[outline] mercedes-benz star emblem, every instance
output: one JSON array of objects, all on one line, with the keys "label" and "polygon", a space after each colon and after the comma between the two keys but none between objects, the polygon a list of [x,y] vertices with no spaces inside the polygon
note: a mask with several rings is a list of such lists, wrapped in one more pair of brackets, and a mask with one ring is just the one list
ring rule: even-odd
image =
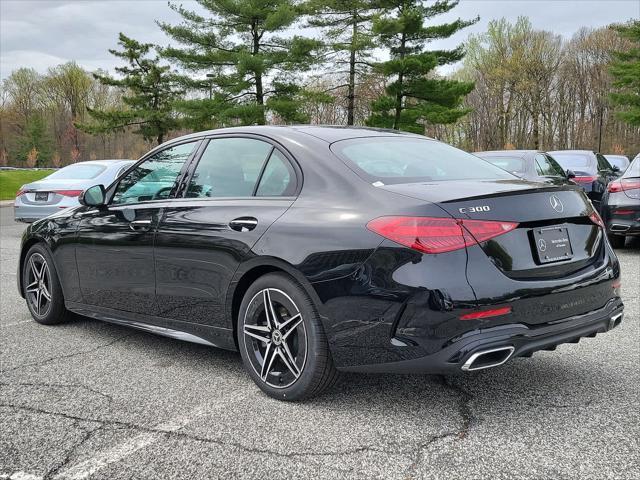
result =
[{"label": "mercedes-benz star emblem", "polygon": [[556,195],[551,195],[550,199],[549,199],[551,207],[556,211],[559,213],[562,213],[564,209],[564,205]]},{"label": "mercedes-benz star emblem", "polygon": [[547,248],[547,247],[546,243],[544,239],[539,239],[539,241],[538,243],[540,252],[545,252]]}]

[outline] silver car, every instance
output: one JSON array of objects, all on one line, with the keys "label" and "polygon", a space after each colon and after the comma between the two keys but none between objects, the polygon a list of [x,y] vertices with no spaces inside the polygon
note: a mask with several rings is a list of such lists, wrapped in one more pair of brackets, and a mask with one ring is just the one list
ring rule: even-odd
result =
[{"label": "silver car", "polygon": [[14,216],[16,221],[31,222],[48,216],[61,210],[79,205],[78,197],[85,189],[97,184],[109,185],[135,162],[131,160],[101,160],[81,162],[67,166],[38,181],[23,185],[17,193],[14,205]]}]

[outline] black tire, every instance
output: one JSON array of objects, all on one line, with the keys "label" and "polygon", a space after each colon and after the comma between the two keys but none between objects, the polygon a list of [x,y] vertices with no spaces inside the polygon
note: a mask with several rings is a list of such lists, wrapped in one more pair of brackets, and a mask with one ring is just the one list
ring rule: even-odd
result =
[{"label": "black tire", "polygon": [[621,235],[609,235],[609,239],[611,246],[615,249],[619,249],[624,248],[625,244],[626,237]]},{"label": "black tire", "polygon": [[53,261],[47,249],[42,244],[36,244],[27,251],[22,269],[22,286],[27,305],[32,316],[36,322],[46,325],[54,325],[70,320],[71,314],[65,307],[63,293]]},{"label": "black tire", "polygon": [[[257,279],[247,291],[240,306],[237,322],[238,343],[244,365],[248,373],[254,381],[265,393],[274,398],[289,401],[298,401],[318,395],[336,382],[338,373],[334,366],[319,315],[312,300],[302,286],[290,276],[282,273],[271,273]],[[273,306],[268,317],[265,302]]]}]

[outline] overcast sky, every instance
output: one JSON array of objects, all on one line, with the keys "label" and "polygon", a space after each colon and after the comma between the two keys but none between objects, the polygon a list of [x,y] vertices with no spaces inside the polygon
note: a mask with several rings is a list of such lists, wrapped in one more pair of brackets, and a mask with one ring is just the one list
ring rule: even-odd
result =
[{"label": "overcast sky", "polygon": [[[32,67],[43,73],[48,67],[73,60],[89,70],[101,68],[110,70],[119,63],[107,52],[116,45],[118,32],[122,32],[140,41],[166,45],[168,40],[155,24],[155,20],[176,22],[180,19],[167,5],[165,0],[0,0],[0,77],[4,78],[13,70],[20,67]],[[596,27],[640,17],[640,0],[461,0],[460,5],[447,15],[439,17],[437,21],[445,21],[457,17],[465,18],[482,17],[479,23],[458,33],[454,37],[432,46],[439,48],[452,47],[465,40],[469,33],[483,32],[490,20],[504,17],[513,21],[520,15],[529,16],[535,28],[551,30],[568,38],[582,26]],[[193,2],[189,0],[177,0],[186,6]]]}]

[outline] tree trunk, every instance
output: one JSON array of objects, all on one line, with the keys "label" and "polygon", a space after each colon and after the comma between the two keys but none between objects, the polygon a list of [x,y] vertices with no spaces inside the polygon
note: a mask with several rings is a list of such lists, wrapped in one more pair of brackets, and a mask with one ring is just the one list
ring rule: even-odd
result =
[{"label": "tree trunk", "polygon": [[[393,129],[399,130],[399,127],[402,109],[403,91],[403,72],[398,73],[397,88],[395,107],[395,114],[394,118]],[[400,58],[403,59],[405,55],[406,38],[403,32],[402,36],[400,48]]]},{"label": "tree trunk", "polygon": [[348,102],[347,109],[347,125],[354,125],[355,99],[356,53],[357,29],[358,25],[357,18],[357,11],[354,11],[352,17],[352,30],[351,45],[349,69],[348,94],[347,98]]},{"label": "tree trunk", "polygon": [[[264,91],[262,73],[258,72],[255,72],[255,85],[256,103],[262,109],[261,114],[257,124],[264,125],[266,122],[264,108]],[[252,55],[257,55],[260,51],[260,36],[258,32],[258,26],[255,20],[252,25],[253,48]]]}]

